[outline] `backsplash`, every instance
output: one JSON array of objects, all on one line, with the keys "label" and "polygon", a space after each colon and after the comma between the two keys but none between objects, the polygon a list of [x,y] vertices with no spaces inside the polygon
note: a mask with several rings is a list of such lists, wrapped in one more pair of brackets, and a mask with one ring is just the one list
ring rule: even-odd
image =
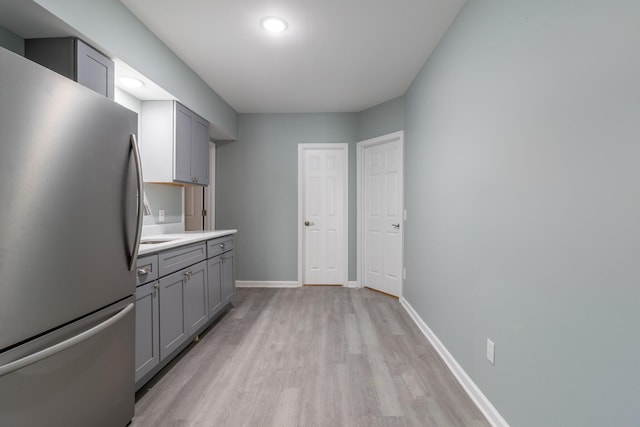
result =
[{"label": "backsplash", "polygon": [[[144,215],[143,226],[169,226],[174,229],[175,224],[179,224],[184,230],[183,205],[183,188],[180,186],[166,184],[144,183],[144,190],[145,198],[151,211],[151,215]],[[160,216],[160,211],[164,211],[164,219],[162,222]]]}]

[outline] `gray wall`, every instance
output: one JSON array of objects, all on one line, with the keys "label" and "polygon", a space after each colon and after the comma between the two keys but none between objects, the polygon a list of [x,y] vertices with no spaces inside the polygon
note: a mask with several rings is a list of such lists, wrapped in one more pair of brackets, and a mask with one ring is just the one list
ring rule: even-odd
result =
[{"label": "gray wall", "polygon": [[[635,0],[549,0],[541,1],[473,0],[466,5],[406,95],[406,268],[405,297],[512,426],[640,426],[640,83],[640,3]],[[484,357],[487,336],[496,342],[496,364],[491,366]]]},{"label": "gray wall", "polygon": [[151,215],[144,215],[144,225],[151,225],[160,224],[159,219],[159,210],[165,210],[165,219],[164,223],[169,224],[181,223],[183,219],[183,187],[174,185],[148,183],[144,183],[144,192],[146,200],[151,211]]},{"label": "gray wall", "polygon": [[109,54],[122,60],[149,78],[167,91],[175,96],[184,104],[208,120],[212,123],[213,135],[216,139],[235,139],[237,135],[237,113],[194,72],[171,51],[126,8],[119,0],[96,0],[89,2],[82,0],[34,0],[40,5],[88,38],[94,44]]},{"label": "gray wall", "polygon": [[358,141],[361,141],[380,136],[397,131],[404,130],[405,125],[404,110],[405,103],[404,96],[401,96],[369,109],[363,111],[358,114]]},{"label": "gray wall", "polygon": [[0,46],[12,51],[20,55],[24,55],[24,40],[20,37],[12,32],[0,26]]},{"label": "gray wall", "polygon": [[349,160],[349,192],[350,196],[349,217],[349,280],[355,280],[356,272],[355,182],[355,144],[357,133],[357,114],[239,114],[239,137],[236,143],[216,143],[216,229],[238,229],[237,280],[280,281],[297,281],[298,182],[298,143],[350,143]]}]

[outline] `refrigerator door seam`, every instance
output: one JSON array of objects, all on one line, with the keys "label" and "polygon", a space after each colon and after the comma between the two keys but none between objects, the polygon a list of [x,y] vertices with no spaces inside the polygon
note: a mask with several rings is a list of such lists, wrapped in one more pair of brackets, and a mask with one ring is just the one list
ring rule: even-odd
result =
[{"label": "refrigerator door seam", "polygon": [[134,308],[134,304],[130,303],[119,312],[108,319],[93,327],[77,335],[45,349],[24,357],[0,367],[0,377],[45,359],[76,345],[103,331],[119,321],[130,312]]}]

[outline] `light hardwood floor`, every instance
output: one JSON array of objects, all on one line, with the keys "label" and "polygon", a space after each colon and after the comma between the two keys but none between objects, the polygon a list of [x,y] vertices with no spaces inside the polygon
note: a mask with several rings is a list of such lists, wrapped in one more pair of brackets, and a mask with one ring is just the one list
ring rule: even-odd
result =
[{"label": "light hardwood floor", "polygon": [[269,426],[333,427],[346,426],[376,427],[381,426],[408,426],[477,427],[490,425],[462,389],[436,352],[395,299],[366,289],[347,289],[339,287],[305,287],[293,289],[238,289],[232,310],[193,344],[166,370],[138,393],[133,427],[160,426],[176,427]]}]

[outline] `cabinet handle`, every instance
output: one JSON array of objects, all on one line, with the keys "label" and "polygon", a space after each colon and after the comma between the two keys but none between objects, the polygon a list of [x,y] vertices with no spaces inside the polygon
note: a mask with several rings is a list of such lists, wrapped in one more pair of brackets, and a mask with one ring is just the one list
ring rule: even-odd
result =
[{"label": "cabinet handle", "polygon": [[153,286],[155,289],[159,289],[160,286],[159,283],[156,282]]},{"label": "cabinet handle", "polygon": [[184,275],[189,278],[192,276],[192,271],[189,270],[189,271],[184,272]]},{"label": "cabinet handle", "polygon": [[400,224],[399,223],[397,224],[392,224],[392,227],[396,229],[399,229],[400,228]]},{"label": "cabinet handle", "polygon": [[131,254],[129,262],[129,271],[133,271],[137,261],[142,231],[144,206],[143,187],[143,182],[142,167],[140,153],[135,134],[130,134],[130,143],[133,154],[136,170],[137,195],[138,203],[137,211],[136,232],[134,240],[134,247]]},{"label": "cabinet handle", "polygon": [[224,249],[225,245],[224,244],[220,244],[219,247],[222,249]]},{"label": "cabinet handle", "polygon": [[45,359],[80,343],[105,330],[121,320],[128,313],[134,309],[134,303],[130,303],[120,311],[108,319],[97,325],[73,337],[67,339],[52,346],[12,362],[0,367],[0,377]]},{"label": "cabinet handle", "polygon": [[137,269],[137,275],[139,276],[143,276],[149,274],[151,271],[151,265],[140,268]]}]

